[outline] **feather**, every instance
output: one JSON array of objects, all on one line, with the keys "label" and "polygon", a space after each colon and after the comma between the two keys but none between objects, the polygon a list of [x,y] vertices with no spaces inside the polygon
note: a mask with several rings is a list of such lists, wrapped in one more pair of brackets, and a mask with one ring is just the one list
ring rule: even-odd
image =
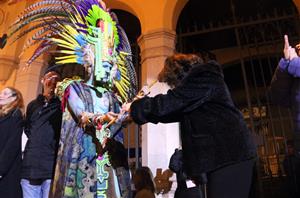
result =
[{"label": "feather", "polygon": [[28,60],[27,64],[28,66],[42,54],[46,51],[51,47],[52,47],[53,43],[52,45],[50,41],[44,41],[34,52],[30,59]]},{"label": "feather", "polygon": [[74,8],[72,8],[72,4],[70,2],[66,2],[61,0],[43,0],[45,1],[41,1],[33,4],[27,7],[23,12],[24,13],[25,13],[29,12],[33,10],[37,10],[37,8],[42,6],[49,5],[53,6],[54,5],[59,5],[63,7],[67,7],[69,9]]},{"label": "feather", "polygon": [[26,13],[19,18],[12,24],[15,25],[21,22],[22,21],[26,20],[28,18],[32,17],[36,15],[43,14],[49,14],[49,16],[50,16],[55,13],[61,12],[65,13],[65,9],[64,9],[60,6],[48,6],[50,7],[46,7],[40,8],[36,10],[32,10],[31,12],[27,13]]},{"label": "feather", "polygon": [[[20,24],[19,24],[15,27],[11,31],[9,34],[9,37],[11,37],[11,36],[22,28],[29,24],[30,23],[36,20],[37,19],[39,19],[45,17],[49,17],[49,14],[47,13],[40,13],[40,14],[33,16],[25,20]],[[54,12],[56,13],[52,13],[53,15],[65,17],[67,16],[66,13],[58,12]]]},{"label": "feather", "polygon": [[[46,26],[44,25],[48,25],[48,23],[44,23],[46,22],[42,23],[39,23],[33,26],[32,26],[28,29],[18,34],[16,37],[11,43],[12,44],[17,40],[21,38],[30,32],[37,29]],[[54,23],[56,22],[51,22]],[[45,29],[44,27],[43,29]]]}]

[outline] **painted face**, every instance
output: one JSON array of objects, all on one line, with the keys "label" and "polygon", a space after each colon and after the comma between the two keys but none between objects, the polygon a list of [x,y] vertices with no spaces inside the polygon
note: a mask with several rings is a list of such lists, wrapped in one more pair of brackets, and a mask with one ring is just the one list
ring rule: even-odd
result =
[{"label": "painted face", "polygon": [[8,88],[3,89],[0,93],[0,106],[6,105],[12,102],[16,99],[16,94],[10,89]]},{"label": "painted face", "polygon": [[102,64],[103,68],[103,71],[102,75],[103,73],[102,80],[104,82],[108,82],[110,79],[110,74],[112,66],[112,64],[106,61],[105,60]]}]

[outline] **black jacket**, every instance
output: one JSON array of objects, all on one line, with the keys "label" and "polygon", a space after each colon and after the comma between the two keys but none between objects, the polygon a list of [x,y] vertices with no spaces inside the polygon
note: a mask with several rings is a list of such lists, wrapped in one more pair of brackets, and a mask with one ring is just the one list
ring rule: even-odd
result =
[{"label": "black jacket", "polygon": [[134,121],[139,124],[143,124],[147,122],[158,123],[180,122],[180,126],[183,155],[184,169],[188,176],[194,178],[200,177],[201,173],[208,172],[229,164],[235,163],[252,158],[256,156],[256,149],[242,115],[234,105],[227,87],[224,81],[222,71],[219,65],[215,62],[208,62],[210,63],[198,65],[192,68],[188,75],[182,81],[180,85],[173,89],[168,91],[165,95],[161,94],[151,98],[147,97],[132,103],[131,108],[131,115]]},{"label": "black jacket", "polygon": [[296,156],[300,158],[300,122],[299,118],[300,114],[300,72],[299,68],[300,62],[300,57],[293,59],[293,61],[288,61],[282,58],[279,63],[276,69],[272,79],[270,88],[269,93],[272,104],[277,105],[285,106],[290,108],[292,114],[293,120],[293,135],[294,143],[296,151]]},{"label": "black jacket", "polygon": [[24,156],[22,164],[22,178],[31,179],[51,179],[53,176],[58,144],[61,125],[62,114],[59,99],[55,98],[51,99],[48,104],[46,104],[43,96],[40,95],[28,105],[26,113],[25,126],[24,131],[28,138],[24,152]]},{"label": "black jacket", "polygon": [[0,184],[0,197],[11,198],[22,198],[20,182],[21,164],[22,156],[21,147],[21,143],[23,128],[23,119],[21,111],[17,109],[11,112],[7,115],[3,117],[0,117],[0,132],[1,136],[0,141],[0,177],[1,175]]}]

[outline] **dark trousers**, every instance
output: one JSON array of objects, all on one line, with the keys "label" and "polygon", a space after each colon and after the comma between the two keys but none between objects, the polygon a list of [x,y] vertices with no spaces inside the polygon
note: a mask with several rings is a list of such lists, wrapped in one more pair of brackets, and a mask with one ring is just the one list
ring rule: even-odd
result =
[{"label": "dark trousers", "polygon": [[200,186],[195,186],[197,187],[187,188],[178,188],[176,189],[174,198],[204,198],[202,191]]},{"label": "dark trousers", "polygon": [[[229,165],[211,172],[207,173],[208,184],[207,185],[207,198],[248,198],[252,179],[253,169],[254,164],[255,160],[248,160],[237,164]],[[180,183],[176,190],[175,194],[175,198],[205,198],[203,184],[192,188],[188,188],[184,185],[180,185]]]},{"label": "dark trousers", "polygon": [[[186,181],[187,181],[187,176],[182,172],[180,172],[176,174],[177,180],[177,189],[176,189],[174,198],[204,198],[203,195],[202,191],[204,185],[197,185],[193,187],[188,188]],[[207,181],[206,176],[206,174],[202,174],[201,177],[202,181]]]},{"label": "dark trousers", "polygon": [[256,160],[248,160],[240,163],[227,166],[208,173],[208,188],[207,190],[208,194],[208,198],[248,198],[252,179],[253,169],[254,164]]}]

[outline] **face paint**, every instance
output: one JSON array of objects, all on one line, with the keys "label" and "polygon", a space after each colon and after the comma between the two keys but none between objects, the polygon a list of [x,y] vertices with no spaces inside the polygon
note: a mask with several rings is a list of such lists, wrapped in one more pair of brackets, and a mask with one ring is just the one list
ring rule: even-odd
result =
[{"label": "face paint", "polygon": [[3,89],[0,93],[0,106],[6,105],[12,102],[16,99],[16,93],[15,93],[11,90],[12,89],[7,88]]},{"label": "face paint", "polygon": [[[110,83],[111,81],[110,72],[111,74],[112,65],[111,63],[113,59],[114,47],[114,34],[113,29],[111,24],[102,20],[100,20],[96,23],[98,27],[92,27],[94,26],[89,27],[91,32],[93,36],[89,35],[87,37],[87,42],[94,46],[93,48],[93,52],[95,55],[95,60],[93,66],[93,70],[95,78],[94,77],[95,81],[105,83]],[[88,55],[85,59],[89,59]]]}]

